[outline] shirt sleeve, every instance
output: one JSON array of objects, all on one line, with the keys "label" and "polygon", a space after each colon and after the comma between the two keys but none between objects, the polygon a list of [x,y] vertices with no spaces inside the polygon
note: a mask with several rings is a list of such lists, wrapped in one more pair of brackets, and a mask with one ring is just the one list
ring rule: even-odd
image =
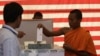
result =
[{"label": "shirt sleeve", "polygon": [[6,39],[3,44],[3,55],[6,56],[19,56],[19,51],[18,47],[17,40],[13,38],[8,38],[10,39]]}]

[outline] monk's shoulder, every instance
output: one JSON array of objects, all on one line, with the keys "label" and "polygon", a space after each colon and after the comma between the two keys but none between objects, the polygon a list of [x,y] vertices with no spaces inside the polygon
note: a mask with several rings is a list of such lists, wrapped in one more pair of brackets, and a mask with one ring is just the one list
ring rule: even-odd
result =
[{"label": "monk's shoulder", "polygon": [[90,31],[84,28],[81,28],[81,31],[86,34],[86,33],[89,34],[90,34]]},{"label": "monk's shoulder", "polygon": [[91,38],[91,34],[90,34],[89,30],[83,28],[82,31],[82,36],[86,37],[86,39],[90,39]]}]

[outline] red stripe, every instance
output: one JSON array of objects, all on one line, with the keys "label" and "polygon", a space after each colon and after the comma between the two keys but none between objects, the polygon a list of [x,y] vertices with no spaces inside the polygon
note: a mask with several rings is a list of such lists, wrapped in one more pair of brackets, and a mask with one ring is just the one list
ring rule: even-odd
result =
[{"label": "red stripe", "polygon": [[54,37],[54,42],[57,42],[64,41],[64,37]]},{"label": "red stripe", "polygon": [[[100,1],[98,0],[78,0],[72,1],[74,0],[34,0],[36,1],[32,0],[28,1],[30,0],[17,0],[16,2],[20,3],[21,4],[100,4]],[[0,5],[4,5],[6,3],[11,1],[2,1],[4,2],[0,1],[1,2]]]},{"label": "red stripe", "polygon": [[[43,13],[43,14],[48,13],[68,13],[73,9],[54,9],[48,10],[49,9],[45,10],[26,10],[25,9],[24,14],[33,14],[37,11],[39,11]],[[87,13],[92,12],[100,12],[100,9],[80,9],[83,13],[86,13],[89,12]],[[0,14],[3,14],[3,11],[0,11]]]},{"label": "red stripe", "polygon": [[[91,22],[92,23],[92,22],[100,22],[100,17],[95,17],[95,18],[92,18],[92,17],[91,18],[84,18],[82,19],[82,22]],[[66,23],[68,22],[68,18],[54,18],[52,19],[54,23],[55,22],[55,23],[61,23],[61,22],[65,22]],[[1,18],[0,18],[1,19]],[[29,18],[28,18],[29,19]],[[2,21],[2,20],[1,21]]]},{"label": "red stripe", "polygon": [[[58,13],[56,12],[61,13],[68,13],[73,9],[55,9],[47,10],[49,9],[45,10],[25,10],[24,14],[25,13],[32,13],[33,11],[33,13],[37,11],[39,11],[45,13]],[[93,9],[87,8],[89,9],[79,9],[83,12],[100,12],[100,9],[95,9],[97,8]]]},{"label": "red stripe", "polygon": [[[82,22],[100,22],[100,17],[93,17],[89,18],[84,18],[83,17]],[[68,18],[53,18],[53,20],[52,18],[53,22],[59,23],[64,22],[66,22],[64,23],[68,22]],[[1,19],[1,18],[0,17],[0,19]],[[28,17],[28,19],[29,19],[29,18]]]},{"label": "red stripe", "polygon": [[[64,41],[64,37],[54,37],[54,41],[57,42],[59,42]],[[95,40],[100,40],[100,36],[92,36],[92,39]]]},{"label": "red stripe", "polygon": [[[82,22],[100,22],[100,18],[99,17],[91,18],[93,17],[89,18],[84,18],[83,17]],[[53,22],[66,22],[64,23],[68,22],[68,18],[55,18],[54,17]]]},{"label": "red stripe", "polygon": [[[24,13],[27,14],[31,14],[32,12],[32,14],[36,12],[37,11],[39,11],[43,13],[43,14],[46,13],[68,13],[73,9],[48,9],[50,10],[47,9],[45,10],[25,10]],[[98,9],[94,8],[96,9],[92,9],[88,8],[89,9],[80,9],[81,11],[86,13],[87,12],[100,12],[100,9],[96,8]]]},{"label": "red stripe", "polygon": [[96,50],[97,49],[100,49],[100,45],[95,45]]},{"label": "red stripe", "polygon": [[2,20],[0,20],[0,24],[4,24],[4,21]]},{"label": "red stripe", "polygon": [[87,30],[92,31],[100,31],[100,26],[96,27],[85,27]]},{"label": "red stripe", "polygon": [[[47,10],[49,9],[45,10],[26,10],[25,9],[24,14],[32,14],[36,12],[37,11],[39,11],[43,13],[43,14],[46,13],[68,13],[73,9],[55,9]],[[85,13],[88,12],[88,13],[91,12],[100,12],[100,9],[80,9],[81,11]],[[4,12],[0,11],[0,15],[1,14]]]},{"label": "red stripe", "polygon": [[100,36],[92,36],[92,39],[95,40],[100,40]]},{"label": "red stripe", "polygon": [[92,31],[100,31],[100,26],[98,27],[85,27],[87,30]]},{"label": "red stripe", "polygon": [[[8,3],[13,1],[0,1],[0,5],[4,5],[3,6]],[[20,3],[21,2],[15,1],[16,2]]]},{"label": "red stripe", "polygon": [[[96,27],[83,27],[86,29],[90,31],[100,31],[100,26]],[[54,31],[61,29],[59,28],[53,28]]]}]

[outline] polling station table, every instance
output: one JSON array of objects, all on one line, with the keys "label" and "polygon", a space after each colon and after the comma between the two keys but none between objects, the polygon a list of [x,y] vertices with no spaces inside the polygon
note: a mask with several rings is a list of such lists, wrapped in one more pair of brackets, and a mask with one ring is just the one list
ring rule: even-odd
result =
[{"label": "polling station table", "polygon": [[64,56],[64,49],[29,49],[25,50],[22,50],[21,55],[22,56]]}]

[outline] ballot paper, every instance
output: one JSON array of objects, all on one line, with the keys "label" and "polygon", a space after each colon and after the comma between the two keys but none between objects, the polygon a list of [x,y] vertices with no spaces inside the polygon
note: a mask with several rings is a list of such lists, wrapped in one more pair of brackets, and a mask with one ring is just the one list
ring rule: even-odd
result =
[{"label": "ballot paper", "polygon": [[43,32],[43,28],[37,28],[37,41],[42,41]]}]

